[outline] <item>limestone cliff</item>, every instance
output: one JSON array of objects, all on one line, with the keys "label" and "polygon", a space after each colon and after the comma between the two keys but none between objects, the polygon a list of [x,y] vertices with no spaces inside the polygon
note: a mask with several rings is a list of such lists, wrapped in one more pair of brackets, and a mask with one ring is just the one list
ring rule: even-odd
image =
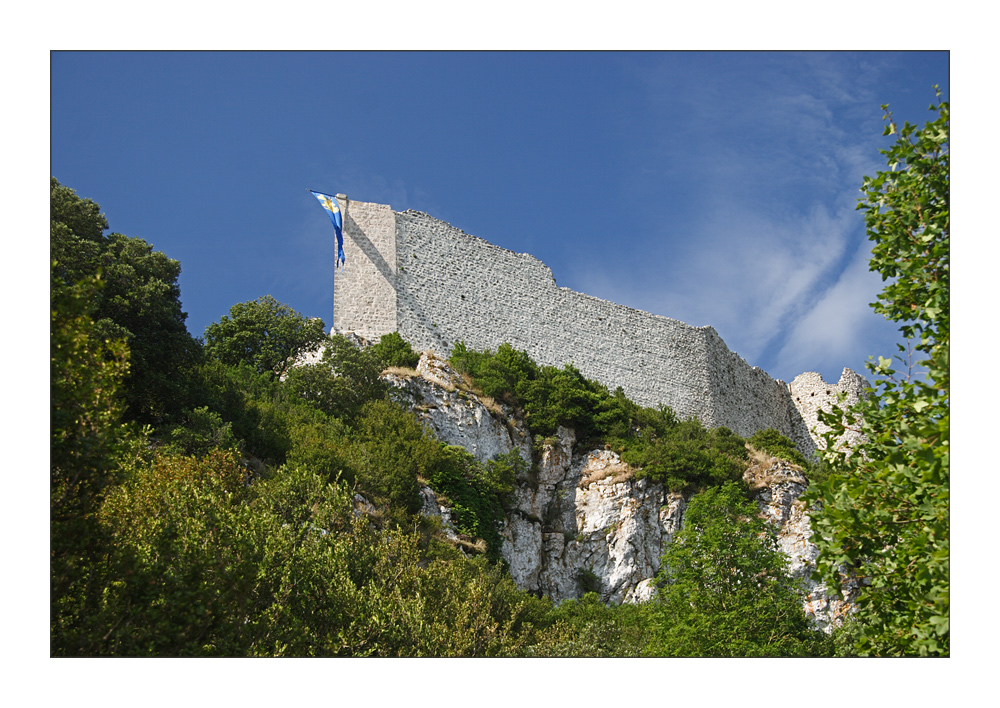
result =
[{"label": "limestone cliff", "polygon": [[[659,568],[662,552],[682,523],[687,500],[646,479],[641,479],[611,450],[577,450],[574,432],[560,427],[555,437],[547,441],[532,475],[519,482],[504,523],[502,554],[516,583],[524,589],[539,592],[557,600],[579,597],[586,591],[597,591],[605,601],[613,603],[643,601],[654,595],[653,579]],[[399,390],[407,391],[413,408],[443,442],[464,447],[481,461],[517,449],[528,463],[532,462],[530,434],[509,410],[489,400],[481,400],[445,361],[426,353],[413,373],[386,375]],[[762,514],[778,527],[780,548],[790,559],[790,571],[803,582],[805,608],[820,628],[830,629],[851,607],[841,599],[828,597],[824,587],[809,579],[818,550],[809,542],[810,530],[808,514],[799,498],[808,484],[800,472],[786,463],[766,458],[748,471],[747,480],[756,491]],[[425,513],[440,515],[448,531],[448,510],[440,506],[429,488],[425,492]]]}]

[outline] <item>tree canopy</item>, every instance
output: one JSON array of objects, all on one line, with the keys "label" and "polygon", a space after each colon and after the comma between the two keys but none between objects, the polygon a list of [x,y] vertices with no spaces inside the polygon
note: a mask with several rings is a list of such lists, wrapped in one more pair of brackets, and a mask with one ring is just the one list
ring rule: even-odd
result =
[{"label": "tree canopy", "polygon": [[204,336],[206,353],[226,365],[248,364],[261,373],[267,373],[274,379],[281,378],[299,355],[315,350],[326,338],[324,322],[317,318],[307,318],[267,294],[255,300],[234,305],[228,315],[207,327]]},{"label": "tree canopy", "polygon": [[130,367],[122,385],[127,418],[145,423],[159,423],[180,413],[190,402],[192,393],[189,375],[200,356],[200,348],[185,327],[186,314],[182,311],[179,286],[180,263],[155,250],[143,239],[115,233],[103,236],[109,225],[96,202],[78,197],[75,192],[52,177],[50,195],[51,258],[54,262],[54,277],[69,285],[100,274],[102,288],[91,290],[96,335],[105,339],[126,341],[130,352]]},{"label": "tree canopy", "polygon": [[[845,573],[858,578],[856,651],[863,655],[947,655],[949,651],[949,483],[950,383],[949,360],[950,324],[949,279],[949,105],[942,101],[930,107],[937,117],[920,129],[906,122],[900,129],[885,106],[886,135],[896,135],[895,142],[885,151],[888,169],[864,179],[859,209],[864,210],[869,240],[874,242],[870,266],[886,283],[872,307],[889,320],[901,323],[900,331],[921,358],[912,366],[909,347],[899,344],[904,371],[898,373],[892,360],[880,356],[868,366],[875,376],[875,395],[847,411],[837,408],[820,418],[832,428],[827,435],[827,460],[835,472],[808,492],[809,501],[820,506],[813,515],[814,541],[820,549],[818,572],[836,588]],[[848,427],[865,436],[854,451],[836,449],[835,440]]]}]

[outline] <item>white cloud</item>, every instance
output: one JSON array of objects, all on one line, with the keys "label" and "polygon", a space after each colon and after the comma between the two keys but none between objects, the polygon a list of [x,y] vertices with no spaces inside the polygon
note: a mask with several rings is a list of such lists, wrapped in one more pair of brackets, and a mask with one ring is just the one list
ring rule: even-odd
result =
[{"label": "white cloud", "polygon": [[[890,355],[896,352],[894,347],[896,326],[875,314],[870,307],[883,285],[880,275],[869,271],[868,262],[870,255],[869,243],[865,242],[859,246],[850,262],[834,285],[827,289],[821,298],[792,327],[785,342],[777,356],[778,368],[787,371],[819,371],[827,380],[839,378],[840,370],[846,366],[864,374],[862,363],[871,355]],[[886,347],[880,351],[864,351],[865,345],[874,341]]]},{"label": "white cloud", "polygon": [[570,268],[574,284],[593,294],[698,325],[712,324],[735,352],[781,379],[805,371],[861,367],[881,319],[868,308],[879,288],[879,277],[867,272],[868,249],[861,215],[855,209],[862,175],[878,170],[877,134],[859,128],[872,102],[869,82],[855,80],[867,71],[836,55],[803,54],[797,65],[767,55],[755,65],[700,76],[663,70],[639,77],[648,92],[649,117],[636,125],[650,133],[650,150],[634,164],[632,183],[649,199],[662,201],[641,220],[636,243],[600,264],[578,262]]}]

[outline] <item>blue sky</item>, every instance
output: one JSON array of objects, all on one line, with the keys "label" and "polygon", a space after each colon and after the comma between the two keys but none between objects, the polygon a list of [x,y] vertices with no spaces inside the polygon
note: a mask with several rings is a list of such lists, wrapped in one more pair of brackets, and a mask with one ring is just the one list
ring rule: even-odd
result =
[{"label": "blue sky", "polygon": [[787,382],[803,371],[817,371],[834,382],[845,365],[863,373],[867,356],[895,354],[896,329],[869,310],[881,280],[868,271],[863,218],[855,209],[862,177],[883,168],[882,103],[889,103],[897,119],[924,124],[936,83],[949,98],[948,52],[206,52],[54,52],[51,56],[51,175],[102,206],[113,231],[141,237],[182,264],[182,300],[191,333],[198,336],[234,304],[268,294],[330,325],[334,274],[333,229],[307,188],[428,213],[504,248],[533,254],[550,266],[561,286],[696,325],[713,325],[734,352]]}]

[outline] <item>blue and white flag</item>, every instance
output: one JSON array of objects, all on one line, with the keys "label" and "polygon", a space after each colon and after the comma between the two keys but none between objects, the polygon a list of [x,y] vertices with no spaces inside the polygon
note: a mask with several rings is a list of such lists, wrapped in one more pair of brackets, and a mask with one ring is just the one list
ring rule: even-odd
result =
[{"label": "blue and white flag", "polygon": [[328,214],[335,229],[337,240],[337,259],[334,267],[339,265],[342,270],[345,259],[343,248],[343,237],[342,232],[343,224],[341,211],[335,198],[329,195],[311,190],[309,190],[320,202]]}]

